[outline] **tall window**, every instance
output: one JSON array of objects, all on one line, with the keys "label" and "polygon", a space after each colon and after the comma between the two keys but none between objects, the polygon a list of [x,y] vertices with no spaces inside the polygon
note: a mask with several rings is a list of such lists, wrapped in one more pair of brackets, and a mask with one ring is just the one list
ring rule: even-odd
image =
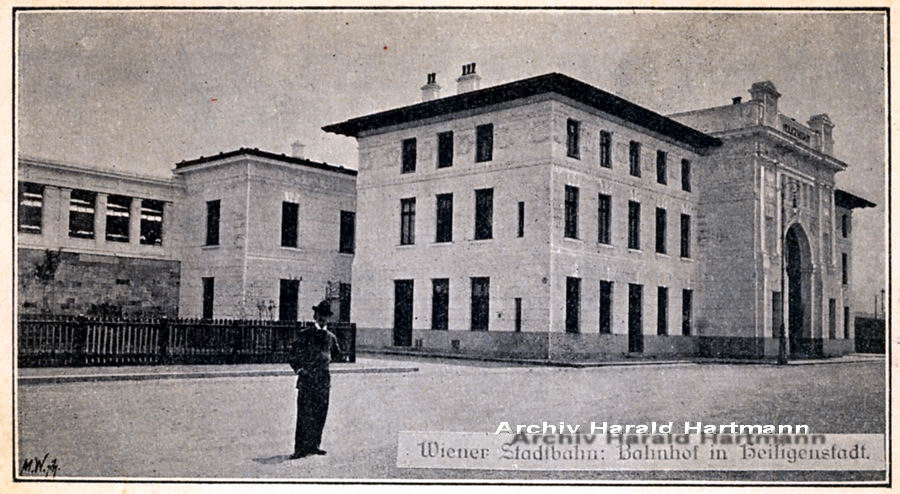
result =
[{"label": "tall window", "polygon": [[637,177],[641,177],[640,162],[640,150],[641,146],[639,142],[634,141],[630,141],[629,146],[629,165],[630,175]]},{"label": "tall window", "polygon": [[579,333],[580,313],[580,291],[581,279],[573,277],[566,277],[566,332],[575,333]]},{"label": "tall window", "polygon": [[665,209],[661,208],[656,208],[656,229],[655,242],[656,252],[664,254],[667,252],[666,239],[667,232],[666,234],[667,213]]},{"label": "tall window", "polygon": [[162,245],[164,211],[164,202],[155,200],[141,200],[140,235],[140,243],[146,245]]},{"label": "tall window", "polygon": [[298,226],[299,204],[285,201],[282,204],[281,242],[281,246],[290,247],[298,247]]},{"label": "tall window", "polygon": [[514,301],[515,308],[514,323],[514,328],[515,332],[522,332],[522,298],[515,298]]},{"label": "tall window", "polygon": [[843,238],[848,238],[850,231],[850,217],[846,214],[841,214],[841,233]]},{"label": "tall window", "polygon": [[612,207],[611,196],[606,194],[599,194],[598,199],[598,242],[602,244],[611,244],[611,209]]},{"label": "tall window", "polygon": [[347,211],[340,211],[340,227],[339,252],[344,253],[355,253],[355,212]]},{"label": "tall window", "polygon": [[567,119],[567,156],[578,159],[580,158],[580,122],[573,119]]},{"label": "tall window", "polygon": [[606,131],[600,131],[599,156],[600,166],[608,168],[611,168],[611,134]]},{"label": "tall window", "polygon": [[94,238],[94,222],[96,198],[96,193],[83,190],[72,190],[70,198],[69,221],[69,237],[92,239],[90,238]]},{"label": "tall window", "polygon": [[106,228],[105,237],[107,241],[114,242],[128,242],[130,235],[130,212],[132,198],[118,195],[111,195],[107,197],[106,220]]},{"label": "tall window", "polygon": [[836,331],[836,300],[832,298],[833,299],[829,299],[829,311],[828,315],[829,329],[829,338],[834,340],[837,336]]},{"label": "tall window", "polygon": [[449,292],[449,279],[432,279],[432,286],[433,290],[432,297],[432,329],[437,330],[448,330]]},{"label": "tall window", "polygon": [[202,277],[202,319],[213,319],[214,295],[214,277]]},{"label": "tall window", "polygon": [[42,230],[42,214],[44,185],[25,182],[19,182],[18,195],[18,232],[40,234]]},{"label": "tall window", "polygon": [[352,287],[350,283],[339,283],[339,309],[338,322],[350,322],[351,318]]},{"label": "tall window", "polygon": [[492,160],[493,148],[493,124],[484,124],[476,127],[476,162],[484,162]]},{"label": "tall window", "polygon": [[691,191],[691,162],[686,159],[682,159],[681,164],[681,184],[682,190],[689,192]]},{"label": "tall window", "polygon": [[294,279],[279,279],[279,302],[278,309],[280,321],[297,321],[298,317],[299,288],[300,280]]},{"label": "tall window", "polygon": [[692,319],[693,291],[689,289],[684,289],[682,292],[682,333],[685,337],[691,335],[692,331]]},{"label": "tall window", "polygon": [[565,188],[565,237],[576,239],[578,238],[578,225],[579,191],[577,187],[567,185]]},{"label": "tall window", "polygon": [[657,306],[657,335],[668,335],[668,287],[658,287]]},{"label": "tall window", "polygon": [[844,339],[850,339],[850,327],[851,323],[850,314],[850,308],[845,306],[843,314],[844,324],[843,332],[844,334]]},{"label": "tall window", "polygon": [[600,281],[599,308],[599,334],[612,334],[612,318],[613,296],[613,282],[609,281]]},{"label": "tall window", "polygon": [[479,240],[492,238],[493,195],[493,189],[479,189],[475,191],[475,239]]},{"label": "tall window", "polygon": [[658,149],[657,154],[656,169],[657,183],[662,184],[667,184],[667,153]]},{"label": "tall window", "polygon": [[525,202],[518,202],[518,220],[517,235],[519,238],[524,237],[525,219]]},{"label": "tall window", "polygon": [[451,167],[453,163],[454,151],[454,139],[452,131],[445,131],[437,134],[438,140],[437,168]]},{"label": "tall window", "polygon": [[453,216],[453,193],[446,193],[436,195],[436,242],[452,242]]},{"label": "tall window", "polygon": [[841,268],[842,272],[842,284],[846,285],[849,281],[849,275],[848,268],[849,270],[848,261],[848,256],[846,253],[842,253],[841,256],[842,264]]},{"label": "tall window", "polygon": [[412,245],[415,241],[415,216],[416,198],[407,198],[405,199],[401,199],[401,226],[400,245]]},{"label": "tall window", "polygon": [[402,140],[402,164],[401,173],[410,173],[416,171],[417,151],[417,143],[415,138],[411,138]]},{"label": "tall window", "polygon": [[640,250],[640,203],[635,201],[628,201],[628,249]]},{"label": "tall window", "polygon": [[488,277],[473,277],[471,280],[471,330],[476,331],[487,331],[489,327],[490,291],[490,282]]},{"label": "tall window", "polygon": [[214,245],[219,245],[219,233],[220,211],[220,200],[206,201],[206,238],[205,245],[211,246]]},{"label": "tall window", "polygon": [[681,214],[680,219],[680,256],[683,258],[691,258],[691,216],[686,214]]}]

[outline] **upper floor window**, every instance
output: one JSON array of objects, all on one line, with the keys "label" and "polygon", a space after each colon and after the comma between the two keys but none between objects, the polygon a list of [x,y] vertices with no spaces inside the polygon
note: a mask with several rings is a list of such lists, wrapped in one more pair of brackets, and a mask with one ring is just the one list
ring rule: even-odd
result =
[{"label": "upper floor window", "polygon": [[663,208],[656,208],[656,236],[655,241],[656,252],[663,254],[667,253],[667,244],[666,239],[667,235],[666,231],[667,219],[667,211]]},{"label": "upper floor window", "polygon": [[406,198],[401,200],[401,232],[400,245],[412,245],[415,241],[415,214],[416,198]]},{"label": "upper floor window", "polygon": [[681,233],[680,252],[680,256],[683,258],[691,258],[691,217],[686,214],[682,214],[680,218]]},{"label": "upper floor window", "polygon": [[340,211],[340,227],[339,252],[344,253],[354,253],[355,249],[355,212],[349,211]]},{"label": "upper floor window", "polygon": [[580,122],[573,119],[567,119],[567,156],[578,159],[580,156]]},{"label": "upper floor window", "polygon": [[599,156],[600,166],[608,168],[611,168],[611,134],[606,131],[600,131]]},{"label": "upper floor window", "polygon": [[220,199],[206,202],[206,240],[205,245],[219,245],[219,232],[220,210]]},{"label": "upper floor window", "polygon": [[850,231],[850,217],[846,214],[841,214],[841,233],[843,238],[849,237]]},{"label": "upper floor window", "polygon": [[576,187],[567,185],[565,188],[565,222],[564,233],[566,238],[578,239],[578,227],[579,189]]},{"label": "upper floor window", "polygon": [[411,138],[402,140],[402,164],[401,173],[410,173],[416,171],[417,151],[417,143],[415,138]]},{"label": "upper floor window", "polygon": [[599,194],[598,199],[598,243],[610,245],[611,241],[611,213],[612,203],[610,195],[603,194]]},{"label": "upper floor window", "polygon": [[681,162],[681,184],[682,190],[689,192],[691,191],[691,162],[684,158]]},{"label": "upper floor window", "polygon": [[446,242],[452,242],[453,216],[453,193],[445,193],[436,195],[436,237],[435,241],[439,243]]},{"label": "upper floor window", "polygon": [[628,249],[640,250],[640,203],[635,201],[628,201]]},{"label": "upper floor window", "polygon": [[454,140],[452,131],[445,132],[442,132],[437,135],[438,141],[437,168],[443,168],[452,166],[454,154]]},{"label": "upper floor window", "polygon": [[298,231],[299,209],[299,204],[292,202],[283,201],[282,204],[281,242],[281,246],[288,247],[298,247]]},{"label": "upper floor window", "polygon": [[641,177],[640,162],[640,150],[641,146],[639,142],[634,141],[630,141],[629,146],[629,165],[630,175],[637,177]]},{"label": "upper floor window", "polygon": [[475,191],[475,233],[474,238],[477,240],[488,239],[492,238],[492,224],[493,202],[493,189],[480,189]]},{"label": "upper floor window", "polygon": [[44,185],[25,182],[19,182],[18,197],[18,232],[40,234],[42,231],[42,214]]},{"label": "upper floor window", "polygon": [[657,153],[656,171],[657,179],[657,183],[665,185],[667,182],[667,153],[664,151],[658,150]]},{"label": "upper floor window", "polygon": [[95,233],[94,226],[94,221],[96,202],[96,192],[81,190],[72,190],[70,198],[69,219],[69,236],[77,238],[86,238],[90,239],[94,238]]},{"label": "upper floor window", "polygon": [[164,212],[164,202],[156,200],[141,200],[140,235],[140,243],[146,245],[162,245]]},{"label": "upper floor window", "polygon": [[493,124],[484,124],[476,127],[476,162],[484,162],[492,160],[493,150]]},{"label": "upper floor window", "polygon": [[130,230],[130,213],[132,198],[124,196],[115,195],[111,195],[107,197],[106,218],[106,228],[105,237],[107,241],[116,242],[128,242]]}]

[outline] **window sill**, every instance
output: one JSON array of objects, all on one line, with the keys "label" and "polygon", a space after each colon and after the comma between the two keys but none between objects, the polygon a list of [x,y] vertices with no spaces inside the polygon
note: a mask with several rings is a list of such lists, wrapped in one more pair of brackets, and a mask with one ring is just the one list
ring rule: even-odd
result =
[{"label": "window sill", "polygon": [[301,250],[299,247],[295,246],[286,246],[283,245],[279,246],[281,250],[299,251]]},{"label": "window sill", "polygon": [[615,247],[610,243],[606,243],[598,242],[597,245],[599,247],[607,249],[614,249]]},{"label": "window sill", "polygon": [[222,246],[220,245],[205,245],[201,246],[202,251],[203,250],[215,250],[220,248]]},{"label": "window sill", "polygon": [[644,253],[639,249],[629,248],[627,248],[628,252],[640,254]]},{"label": "window sill", "polygon": [[491,241],[494,240],[492,237],[491,238],[477,239],[472,239],[468,240],[471,242],[478,243],[486,243]]},{"label": "window sill", "polygon": [[690,263],[694,262],[694,259],[689,257],[680,257],[680,260],[684,262],[688,262]]},{"label": "window sill", "polygon": [[435,241],[430,244],[430,246],[437,247],[446,246],[450,246],[454,244],[454,242],[452,241],[445,241],[439,242]]},{"label": "window sill", "polygon": [[564,241],[567,241],[579,243],[584,243],[584,240],[579,238],[567,237],[564,236]]},{"label": "window sill", "polygon": [[655,252],[656,256],[658,257],[667,258],[671,258],[669,257],[671,256],[664,252]]},{"label": "window sill", "polygon": [[416,244],[414,243],[410,244],[396,244],[395,247],[403,249],[412,248],[416,247]]}]

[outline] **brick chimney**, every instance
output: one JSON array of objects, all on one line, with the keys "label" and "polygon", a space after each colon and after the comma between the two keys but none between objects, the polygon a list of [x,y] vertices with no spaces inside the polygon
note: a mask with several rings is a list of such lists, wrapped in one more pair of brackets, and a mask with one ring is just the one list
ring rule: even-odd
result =
[{"label": "brick chimney", "polygon": [[819,134],[819,151],[828,155],[833,155],[833,132],[834,125],[827,114],[818,114],[811,117],[808,122],[808,126],[814,130]]},{"label": "brick chimney", "polygon": [[304,153],[305,145],[298,141],[294,141],[292,144],[292,157],[297,158],[305,158]]},{"label": "brick chimney", "polygon": [[479,89],[480,77],[476,73],[476,63],[473,62],[462,66],[462,75],[457,79],[458,87],[458,94],[461,94]]},{"label": "brick chimney", "polygon": [[774,84],[770,81],[755,82],[751,87],[749,91],[751,95],[751,101],[762,102],[763,112],[763,119],[766,124],[770,126],[775,126],[776,124],[778,109],[778,100],[781,95],[777,90]]},{"label": "brick chimney", "polygon": [[424,102],[433,100],[439,98],[440,92],[441,87],[436,83],[436,73],[428,73],[427,76],[427,81],[425,85],[421,87],[422,93],[422,101]]}]

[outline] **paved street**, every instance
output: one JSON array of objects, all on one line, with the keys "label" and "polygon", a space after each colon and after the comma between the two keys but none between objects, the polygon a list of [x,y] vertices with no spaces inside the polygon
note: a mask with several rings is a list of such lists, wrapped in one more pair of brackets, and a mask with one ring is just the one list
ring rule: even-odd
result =
[{"label": "paved street", "polygon": [[[453,470],[408,470],[395,467],[397,431],[494,431],[502,420],[517,423],[564,422],[582,424],[603,420],[614,423],[674,422],[808,424],[813,433],[884,433],[884,363],[791,366],[699,364],[568,369],[406,358],[384,358],[384,365],[413,364],[419,372],[383,374],[336,374],[332,381],[331,407],[322,445],[328,456],[289,461],[285,457],[292,451],[295,405],[294,380],[288,376],[242,377],[141,381],[88,382],[18,386],[19,457],[56,457],[59,477],[248,478],[286,479],[303,478],[394,478],[617,479],[720,478],[769,480],[780,478],[770,472],[714,477],[714,473],[542,472],[496,472]],[[805,479],[802,473],[790,478]],[[879,478],[871,476],[837,478]]]}]

